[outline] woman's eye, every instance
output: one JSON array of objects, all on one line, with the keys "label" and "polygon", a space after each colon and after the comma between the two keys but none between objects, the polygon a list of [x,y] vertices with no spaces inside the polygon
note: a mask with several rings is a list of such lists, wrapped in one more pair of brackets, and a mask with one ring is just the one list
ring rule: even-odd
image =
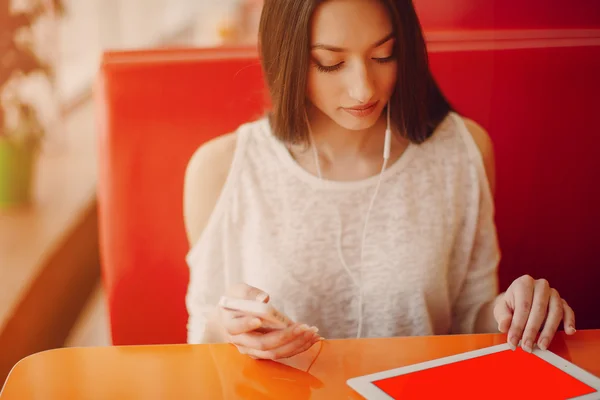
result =
[{"label": "woman's eye", "polygon": [[[320,64],[319,62],[314,61],[314,64],[317,69],[321,72],[325,73],[329,73],[334,72],[338,70],[343,66],[344,62],[341,62],[337,64],[328,66]],[[382,64],[389,62],[394,61],[396,58],[394,54],[390,55],[392,56],[377,58],[371,58],[376,62]]]},{"label": "woman's eye", "polygon": [[343,62],[341,62],[335,65],[329,66],[325,66],[315,62],[315,65],[317,69],[321,72],[326,72],[324,73],[333,72],[339,70],[343,64]]},{"label": "woman's eye", "polygon": [[396,59],[394,55],[391,55],[391,56],[383,58],[373,58],[373,60],[379,63],[385,63],[390,62]]}]

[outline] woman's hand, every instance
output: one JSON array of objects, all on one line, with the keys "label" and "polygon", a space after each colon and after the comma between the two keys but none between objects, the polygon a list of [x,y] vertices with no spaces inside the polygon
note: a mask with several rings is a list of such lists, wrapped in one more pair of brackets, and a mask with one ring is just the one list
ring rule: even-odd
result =
[{"label": "woman's hand", "polygon": [[551,287],[545,279],[534,280],[531,276],[525,275],[515,280],[504,294],[497,301],[494,310],[494,315],[500,331],[508,334],[508,341],[515,350],[520,340],[522,348],[527,351],[532,353],[537,334],[541,331],[538,342],[538,348],[546,350],[551,342],[562,320],[564,320],[564,329],[567,334],[571,335],[575,333],[575,317],[574,312],[565,300],[561,298],[557,290]]},{"label": "woman's hand", "polygon": [[[260,319],[238,312],[229,310],[219,307],[219,320],[224,330],[227,341],[235,345],[241,353],[246,354],[257,359],[267,359],[274,360],[291,357],[307,350],[322,338],[316,333],[318,329],[295,323],[284,329],[278,330],[261,330],[262,323]],[[261,301],[267,303],[269,299],[268,295],[260,290],[245,284],[239,284],[229,289],[226,296],[237,298]]]}]

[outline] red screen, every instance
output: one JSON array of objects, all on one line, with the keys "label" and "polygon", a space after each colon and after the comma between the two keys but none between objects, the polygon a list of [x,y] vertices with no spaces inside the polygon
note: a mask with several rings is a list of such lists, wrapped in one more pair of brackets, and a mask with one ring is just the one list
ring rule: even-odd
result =
[{"label": "red screen", "polygon": [[394,399],[419,398],[446,398],[450,395],[460,395],[460,399],[509,399],[518,398],[541,399],[558,399],[562,400],[596,392],[596,390],[574,378],[542,359],[519,348],[515,351],[508,350],[411,373],[373,382],[378,387]]}]

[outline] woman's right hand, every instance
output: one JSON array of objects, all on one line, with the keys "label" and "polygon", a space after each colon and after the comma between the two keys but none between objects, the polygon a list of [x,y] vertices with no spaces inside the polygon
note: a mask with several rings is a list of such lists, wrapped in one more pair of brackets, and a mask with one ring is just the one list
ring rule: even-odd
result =
[{"label": "woman's right hand", "polygon": [[[295,323],[284,329],[279,330],[261,331],[262,323],[260,319],[242,313],[229,310],[219,307],[219,319],[225,334],[227,341],[235,345],[241,353],[247,354],[253,358],[274,360],[291,357],[307,350],[322,339],[317,333],[317,328]],[[230,297],[251,300],[255,300],[268,303],[269,295],[258,289],[245,284],[240,284],[232,287],[225,294]]]}]

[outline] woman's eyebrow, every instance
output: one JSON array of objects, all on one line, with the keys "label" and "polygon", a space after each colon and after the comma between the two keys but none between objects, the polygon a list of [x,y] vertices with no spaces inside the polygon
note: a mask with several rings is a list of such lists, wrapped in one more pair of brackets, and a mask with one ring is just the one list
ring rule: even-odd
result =
[{"label": "woman's eyebrow", "polygon": [[[312,46],[312,50],[317,49],[330,51],[335,52],[345,52],[348,50],[343,48],[329,45],[320,43],[316,43],[316,44]],[[372,45],[371,48],[376,48],[386,43],[395,37],[395,33],[390,33],[385,37]]]}]

